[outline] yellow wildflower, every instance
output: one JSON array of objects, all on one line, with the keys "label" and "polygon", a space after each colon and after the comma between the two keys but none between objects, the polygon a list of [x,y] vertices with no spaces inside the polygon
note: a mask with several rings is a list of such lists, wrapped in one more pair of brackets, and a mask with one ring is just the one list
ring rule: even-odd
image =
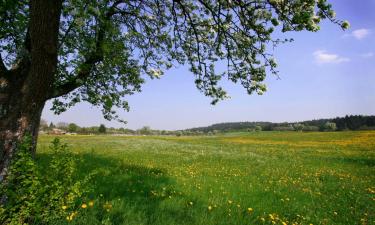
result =
[{"label": "yellow wildflower", "polygon": [[89,201],[88,205],[91,207],[93,207],[94,203],[94,201]]},{"label": "yellow wildflower", "polygon": [[69,217],[68,215],[66,218],[68,221],[72,221],[74,217],[77,213],[78,212],[72,212]]},{"label": "yellow wildflower", "polygon": [[81,208],[86,209],[87,208],[87,204],[85,203],[84,202],[81,206]]},{"label": "yellow wildflower", "polygon": [[63,210],[66,210],[67,208],[66,204],[65,206],[64,204],[62,207]]},{"label": "yellow wildflower", "polygon": [[112,204],[111,204],[107,202],[103,205],[104,210],[105,208],[108,213],[112,208]]},{"label": "yellow wildflower", "polygon": [[253,208],[247,208],[247,210],[250,214],[251,213],[253,212]]},{"label": "yellow wildflower", "polygon": [[212,206],[208,206],[208,210],[211,211],[212,210]]}]

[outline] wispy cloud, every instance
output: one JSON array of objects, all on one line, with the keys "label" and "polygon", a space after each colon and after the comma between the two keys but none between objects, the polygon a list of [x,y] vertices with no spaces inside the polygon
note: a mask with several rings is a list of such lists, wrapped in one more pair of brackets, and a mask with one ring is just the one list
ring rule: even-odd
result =
[{"label": "wispy cloud", "polygon": [[369,29],[361,28],[362,29],[358,29],[353,31],[349,34],[346,34],[342,37],[353,37],[357,39],[357,40],[361,40],[367,37],[371,32]]},{"label": "wispy cloud", "polygon": [[350,59],[345,57],[340,56],[336,54],[327,53],[325,50],[318,50],[313,53],[313,54],[315,58],[315,62],[319,64],[337,63],[341,63],[350,61]]},{"label": "wispy cloud", "polygon": [[361,54],[361,57],[366,58],[370,58],[374,56],[375,54],[373,52],[369,52],[367,53]]}]

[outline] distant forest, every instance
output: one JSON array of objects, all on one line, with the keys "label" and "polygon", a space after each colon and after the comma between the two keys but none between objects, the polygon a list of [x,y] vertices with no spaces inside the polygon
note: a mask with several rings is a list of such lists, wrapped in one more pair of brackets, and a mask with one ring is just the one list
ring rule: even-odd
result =
[{"label": "distant forest", "polygon": [[212,132],[220,132],[243,131],[261,131],[259,130],[268,131],[329,131],[362,130],[375,130],[375,116],[352,115],[348,115],[344,117],[339,117],[331,119],[323,119],[311,120],[299,122],[285,122],[281,123],[263,122],[234,122],[222,123],[214,124],[210,126],[187,129],[186,131],[195,132],[201,132],[205,133]]},{"label": "distant forest", "polygon": [[155,130],[148,126],[145,126],[136,130],[125,128],[120,128],[106,127],[102,124],[99,126],[85,127],[81,127],[74,123],[60,122],[55,125],[52,122],[48,124],[47,120],[41,120],[40,128],[40,132],[51,134],[95,134],[128,135],[174,135],[178,136],[185,135],[210,135],[218,133],[233,132],[270,131],[334,131],[357,130],[375,130],[375,116],[349,115],[351,116],[339,117],[332,119],[322,119],[297,122],[271,123],[273,122],[233,122],[214,124],[210,126],[180,130],[171,131],[165,130]]}]

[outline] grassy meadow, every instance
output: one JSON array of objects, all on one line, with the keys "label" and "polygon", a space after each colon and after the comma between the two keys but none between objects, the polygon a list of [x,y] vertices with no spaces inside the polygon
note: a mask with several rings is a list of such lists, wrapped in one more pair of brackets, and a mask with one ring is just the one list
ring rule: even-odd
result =
[{"label": "grassy meadow", "polygon": [[[91,184],[92,190],[75,208],[67,206],[67,215],[76,212],[74,219],[70,221],[63,219],[55,224],[120,224],[135,225],[200,224],[204,225],[217,224],[343,224],[375,224],[375,132],[371,131],[361,132],[269,132],[235,133],[213,136],[184,136],[180,137],[158,136],[59,136],[63,142],[68,144],[79,161],[77,175],[82,178],[89,173],[96,172]],[[37,159],[43,166],[52,155],[48,147],[54,137],[41,135],[39,139]]]}]

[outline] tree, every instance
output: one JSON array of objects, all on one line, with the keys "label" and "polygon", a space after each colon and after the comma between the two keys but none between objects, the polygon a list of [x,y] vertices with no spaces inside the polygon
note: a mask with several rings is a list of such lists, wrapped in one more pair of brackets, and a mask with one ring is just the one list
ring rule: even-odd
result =
[{"label": "tree", "polygon": [[[323,0],[314,1],[308,0],[295,1],[257,0],[233,1],[203,0],[155,0],[135,1],[113,0],[104,1],[43,0],[1,1],[0,10],[0,174],[4,175],[16,148],[16,143],[28,132],[34,138],[32,151],[35,151],[40,116],[46,101],[52,99],[54,112],[58,114],[79,102],[85,101],[102,108],[105,119],[120,119],[113,108],[120,107],[128,110],[128,104],[123,97],[139,91],[144,81],[142,75],[146,74],[153,78],[159,78],[165,70],[176,64],[189,64],[191,71],[196,77],[195,82],[197,88],[216,102],[227,97],[226,93],[218,84],[219,80],[225,76],[232,81],[241,83],[249,94],[254,93],[262,94],[266,89],[264,82],[267,70],[276,73],[276,64],[269,48],[288,41],[270,37],[275,28],[279,27],[283,32],[304,30],[317,31],[321,19],[328,19],[344,28],[348,28],[349,24],[335,19],[335,14],[330,4]],[[225,72],[215,70],[215,63],[224,63],[228,66]]]},{"label": "tree", "polygon": [[258,125],[254,127],[254,131],[258,131],[256,132],[262,131],[262,127]]},{"label": "tree", "polygon": [[67,122],[58,122],[56,125],[56,127],[60,129],[67,130],[69,125]]},{"label": "tree", "polygon": [[324,130],[327,131],[335,131],[337,129],[336,124],[337,123],[332,122],[328,122],[324,124]]},{"label": "tree", "polygon": [[55,126],[51,121],[48,128],[50,130],[51,130],[55,128]]},{"label": "tree", "polygon": [[293,127],[295,131],[302,131],[304,127],[304,124],[299,123],[295,123],[294,125],[293,123]]},{"label": "tree", "polygon": [[100,124],[99,129],[98,127],[98,132],[101,133],[106,133],[106,128],[104,124]]},{"label": "tree", "polygon": [[42,119],[40,121],[40,130],[44,131],[48,130],[48,122],[46,120]]},{"label": "tree", "polygon": [[152,133],[152,131],[150,127],[149,126],[145,126],[138,130],[138,133],[142,135],[151,135]]},{"label": "tree", "polygon": [[86,134],[87,132],[87,128],[85,127],[81,127],[83,128],[80,128],[79,132],[82,134]]},{"label": "tree", "polygon": [[71,132],[77,132],[79,128],[79,126],[78,125],[74,123],[70,123],[68,126],[68,131]]}]

